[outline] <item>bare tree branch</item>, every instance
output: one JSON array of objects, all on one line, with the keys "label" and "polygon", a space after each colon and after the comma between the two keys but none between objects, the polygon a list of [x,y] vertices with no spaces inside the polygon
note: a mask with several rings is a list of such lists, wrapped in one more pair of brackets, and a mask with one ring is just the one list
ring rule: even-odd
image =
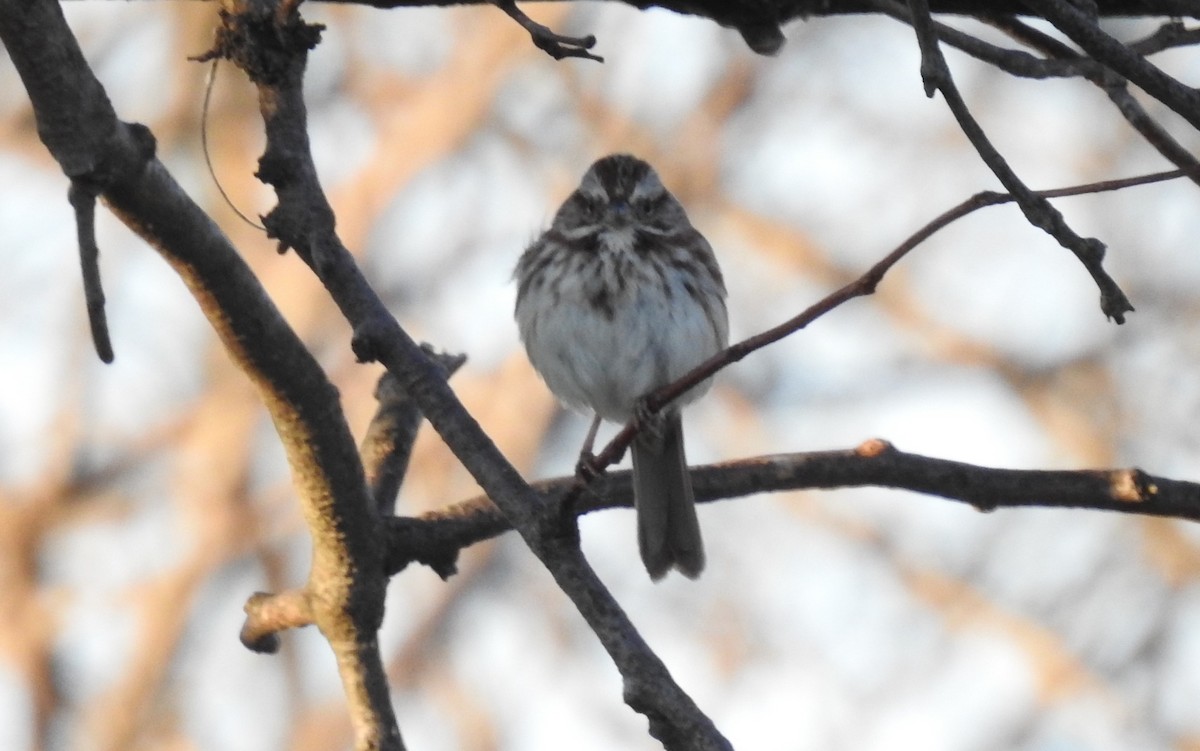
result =
[{"label": "bare tree branch", "polygon": [[[975,195],[930,221],[855,280],[830,293],[792,318],[772,328],[731,345],[681,378],[648,396],[646,406],[652,414],[725,367],[741,360],[752,353],[799,331],[827,313],[853,299],[872,294],[889,270],[910,252],[942,228],[980,208],[1018,201],[1010,194],[985,191]],[[585,470],[577,475],[574,487],[566,499],[573,502],[593,478],[620,460],[639,430],[636,417],[620,430],[602,450],[588,461]],[[1037,192],[1032,195],[1040,199],[1082,195],[1123,189],[1188,176],[1186,170],[1172,170],[1166,172]]]},{"label": "bare tree branch", "polygon": [[1200,93],[1176,80],[1101,29],[1097,22],[1065,0],[1025,0],[1031,10],[1047,19],[1090,55],[1140,87],[1150,95],[1162,102],[1200,131]]},{"label": "bare tree branch", "polygon": [[[775,55],[786,42],[782,27],[789,22],[816,17],[879,12],[877,0],[610,0],[640,9],[659,7],[682,14],[707,18],[725,27],[737,30],[752,50],[762,55]],[[384,8],[497,4],[529,30],[535,44],[556,58],[569,57],[598,58],[587,52],[595,40],[589,36],[579,38],[563,37],[535,23],[516,7],[514,0],[324,0],[330,2],[362,5]],[[1047,0],[1038,0],[1040,4],[1023,0],[931,0],[928,4],[929,13],[964,15],[982,19],[997,19],[1021,15],[1041,16],[1060,12],[1046,4]],[[1095,5],[1097,17],[1149,17],[1200,18],[1200,4],[1194,0],[1097,0]]]},{"label": "bare tree branch", "polygon": [[[794,20],[816,17],[876,12],[873,0],[606,0],[640,9],[658,7],[682,14],[708,18],[726,27],[742,30],[758,24],[779,26]],[[1200,18],[1200,5],[1193,0],[1096,0],[1098,17],[1163,17]],[[963,15],[984,18],[1036,14],[1021,0],[930,0],[930,12]],[[324,2],[362,5],[384,9],[404,7],[443,7],[492,4],[493,0],[320,0]],[[541,2],[560,2],[564,0],[522,0],[525,4]]]},{"label": "bare tree branch", "polygon": [[[904,452],[881,439],[870,439],[854,449],[754,457],[690,468],[697,502],[716,502],[762,493],[802,490],[877,487],[911,491],[967,504],[981,511],[1021,507],[1078,508],[1200,521],[1200,484],[1150,475],[1140,469],[1028,470],[992,468]],[[511,530],[506,518],[482,495],[415,518],[387,519],[387,570],[395,572],[414,562],[433,566],[432,561],[452,560],[460,550]],[[633,497],[630,471],[608,473],[596,479],[574,506],[580,515],[603,509],[632,507]],[[556,498],[576,485],[576,477],[566,476],[534,483],[534,489],[546,498]]]},{"label": "bare tree branch", "polygon": [[[357,728],[391,728],[360,743],[362,748],[401,749],[375,639],[383,613],[384,577],[358,575],[381,569],[376,527],[361,464],[332,385],[266,295],[258,281],[214,223],[186,195],[154,155],[154,139],[144,126],[121,123],[87,64],[56,3],[51,0],[5,0],[0,3],[0,36],[29,93],[41,138],[71,180],[84,180],[127,225],[155,247],[184,279],[232,357],[258,387],[287,453],[299,499],[313,538],[313,563],[306,592],[313,616],[336,654]],[[373,711],[387,717],[366,716]]]},{"label": "bare tree branch", "polygon": [[[394,374],[386,370],[380,377],[375,392],[378,408],[370,423],[360,448],[369,487],[380,517],[388,517],[394,514],[397,495],[406,472],[412,449],[422,417],[419,406],[404,390]],[[463,355],[450,355],[436,352],[426,344],[421,347],[435,362],[443,365],[444,377],[448,378],[464,364],[467,358]]]},{"label": "bare tree branch", "polygon": [[604,59],[589,52],[596,42],[595,36],[577,37],[564,36],[554,32],[547,27],[534,21],[521,11],[514,0],[493,0],[494,4],[530,33],[533,43],[556,60],[572,57],[588,59],[603,63]]},{"label": "bare tree branch", "polygon": [[669,749],[729,749],[729,743],[672,678],[659,658],[652,652],[582,556],[574,518],[565,519],[534,494],[450,390],[440,370],[401,327],[375,294],[335,232],[333,214],[319,183],[309,147],[302,82],[307,52],[317,41],[319,30],[270,0],[250,0],[233,13],[222,12],[222,29],[212,53],[235,61],[258,88],[268,145],[259,163],[259,178],[276,188],[278,205],[263,219],[269,235],[279,240],[281,249],[292,248],[313,269],[354,329],[353,349],[360,360],[379,360],[419,405],[426,418],[498,506],[576,606],[615,663],[625,683],[625,702],[649,718],[651,733]]},{"label": "bare tree branch", "polygon": [[260,653],[269,654],[277,652],[280,646],[279,633],[286,630],[311,625],[315,622],[311,601],[306,587],[279,593],[256,593],[249,598],[244,607],[247,617],[239,634],[239,639],[248,649]]},{"label": "bare tree branch", "polygon": [[[52,0],[0,0],[0,35],[30,94],[40,136],[71,181],[89,317],[98,354],[111,361],[94,234],[94,203],[97,196],[159,251],[187,282],[227,349],[258,387],[286,449],[315,548],[310,579],[303,588],[250,597],[241,638],[253,650],[272,651],[283,629],[315,623],[332,646],[348,697],[359,749],[398,751],[403,748],[376,642],[387,578],[416,561],[450,577],[461,548],[515,528],[582,614],[623,675],[626,703],[649,718],[651,733],[669,749],[726,749],[730,744],[675,682],[584,559],[579,549],[577,514],[630,503],[627,473],[552,480],[530,488],[458,401],[445,381],[455,366],[418,346],[382,305],[336,234],[333,212],[318,182],[309,147],[302,84],[307,52],[318,43],[321,28],[302,22],[296,0],[242,0],[222,16],[220,35],[209,58],[234,60],[258,87],[268,143],[257,174],[276,189],[280,202],[263,222],[269,234],[311,267],[354,328],[353,349],[360,359],[384,363],[377,416],[357,452],[334,388],[216,226],[190,201],[154,156],[154,139],[145,127],[120,122]],[[1104,245],[1071,232],[1048,198],[1117,189],[1185,175],[1198,182],[1197,160],[1136,102],[1127,84],[1134,83],[1200,128],[1200,95],[1145,60],[1153,52],[1200,41],[1200,31],[1172,21],[1142,40],[1123,45],[1098,27],[1095,18],[1112,14],[1198,16],[1195,0],[1102,0],[1086,12],[1063,0],[911,0],[908,7],[890,0],[667,0],[660,3],[626,0],[637,9],[653,5],[705,17],[739,31],[753,50],[770,55],[783,45],[782,23],[806,16],[881,11],[914,26],[922,54],[921,74],[927,93],[940,91],[975,148],[1009,193],[983,192],[936,218],[860,276],[783,324],[733,346],[648,399],[656,410],[723,367],[795,332],[854,297],[872,294],[890,268],[938,229],[984,206],[1016,202],[1028,219],[1077,254],[1101,290],[1101,310],[1119,322],[1132,306],[1102,267]],[[1082,507],[1200,520],[1200,485],[1154,477],[1136,468],[1048,472],[995,469],[903,453],[879,439],[850,451],[759,457],[692,470],[697,499],[713,500],[781,489],[874,486],[901,488],[969,503],[982,510],[1025,505]],[[939,47],[943,41],[1013,74],[1034,78],[1081,76],[1104,90],[1127,121],[1180,170],[1053,191],[1029,191],[987,139],[957,90]],[[488,494],[415,519],[390,517],[422,413]],[[555,57],[593,58],[594,37],[564,37],[531,20],[512,0],[363,0],[379,7],[491,3],[529,30],[533,43]],[[1044,57],[987,43],[933,20],[937,12],[960,12],[986,19]],[[1015,19],[1031,9],[1048,18],[1084,50],[1085,55]],[[638,426],[631,422],[598,456],[593,467],[606,468],[623,453]]]},{"label": "bare tree branch", "polygon": [[[1148,143],[1173,164],[1189,171],[1188,178],[1200,185],[1200,173],[1195,171],[1200,162],[1151,116],[1130,92],[1127,79],[1089,58],[1083,56],[1058,40],[1014,18],[995,20],[992,25],[1008,34],[1014,39],[1041,51],[1055,59],[1046,62],[1063,61],[1080,65],[1080,73],[1103,91],[1125,119]],[[1180,23],[1170,21],[1145,38],[1129,44],[1129,48],[1145,56],[1181,44],[1192,44],[1200,40],[1200,29],[1187,29]]]},{"label": "bare tree branch", "polygon": [[988,138],[970,111],[953,80],[939,46],[926,0],[908,0],[914,16],[913,23],[921,50],[921,74],[928,97],[936,90],[941,92],[960,127],[984,162],[1014,199],[1029,222],[1052,236],[1060,245],[1074,253],[1091,275],[1100,290],[1102,310],[1106,316],[1120,324],[1124,322],[1124,314],[1134,310],[1125,294],[1102,266],[1106,248],[1098,238],[1082,238],[1070,228],[1060,212],[1043,196],[1038,196],[1025,185]]}]

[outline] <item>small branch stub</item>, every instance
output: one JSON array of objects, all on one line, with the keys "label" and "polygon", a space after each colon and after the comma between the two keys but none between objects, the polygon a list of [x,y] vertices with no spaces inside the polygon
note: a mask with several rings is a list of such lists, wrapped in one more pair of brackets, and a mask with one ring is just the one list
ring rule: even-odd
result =
[{"label": "small branch stub", "polygon": [[99,265],[99,251],[95,235],[95,213],[96,193],[80,180],[72,180],[68,195],[69,201],[74,211],[88,320],[94,347],[100,359],[106,364],[113,363],[114,357],[105,312],[105,296],[102,289]]},{"label": "small branch stub", "polygon": [[313,624],[313,615],[307,591],[296,589],[277,594],[258,592],[251,596],[243,607],[246,617],[239,635],[241,643],[253,652],[274,654],[280,646],[279,631]]}]

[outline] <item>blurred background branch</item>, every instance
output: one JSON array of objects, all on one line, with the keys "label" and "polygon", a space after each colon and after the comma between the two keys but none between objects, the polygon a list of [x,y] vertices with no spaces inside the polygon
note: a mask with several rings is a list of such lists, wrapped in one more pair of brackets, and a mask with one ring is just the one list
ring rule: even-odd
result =
[{"label": "blurred background branch", "polygon": [[[761,3],[725,23],[775,60],[758,59],[713,24],[664,13],[528,4],[539,25],[576,40],[593,35],[607,62],[552,63],[508,17],[471,9],[377,11],[304,5],[329,27],[306,83],[314,158],[345,238],[390,309],[423,337],[473,356],[455,388],[485,431],[524,474],[555,474],[572,465],[578,424],[557,412],[516,351],[504,281],[519,251],[592,156],[621,148],[648,156],[713,240],[729,275],[737,334],[749,337],[855,278],[928,217],[963,197],[994,186],[938,103],[922,100],[912,33],[866,17],[790,25],[783,49],[774,44],[784,4]],[[0,747],[327,748],[347,743],[347,720],[327,652],[303,631],[285,639],[279,660],[256,661],[232,642],[245,592],[284,591],[303,578],[309,555],[280,453],[258,403],[169,276],[142,262],[143,248],[102,215],[96,221],[118,363],[101,372],[89,363],[76,268],[63,183],[37,147],[32,117],[15,94],[3,114],[5,197],[2,347],[6,379],[0,424],[4,597],[3,665],[13,721],[0,723]],[[588,560],[736,746],[772,748],[769,714],[789,719],[788,743],[884,749],[917,739],[930,748],[1185,747],[1200,735],[1192,710],[1171,698],[1193,696],[1200,562],[1192,523],[1050,510],[986,514],[860,489],[705,505],[714,566],[701,584],[650,588],[637,574],[625,515],[588,515],[581,533]],[[789,451],[794,469],[813,451],[881,434],[940,463],[911,466],[906,487],[926,493],[974,477],[1023,499],[1070,487],[1081,504],[1192,503],[1190,476],[1196,463],[1194,188],[1171,184],[1112,197],[1056,199],[1069,220],[1111,244],[1107,265],[1140,309],[1120,334],[1095,319],[1094,287],[1008,211],[956,224],[889,276],[877,293],[725,371],[713,399],[693,415],[698,460]],[[454,558],[427,552],[448,586],[415,572],[396,579],[380,643],[414,748],[560,748],[565,741],[632,748],[647,742],[641,719],[610,713],[617,686],[610,666],[522,548],[499,541]],[[1071,184],[1194,164],[1196,129],[1124,78],[1149,75],[1174,108],[1192,104],[1136,56],[1160,53],[1155,67],[1179,83],[1196,80],[1189,28],[1112,20],[1098,25],[1135,56],[1119,75],[1045,23],[938,18],[937,38],[1034,78],[1081,76],[1091,83],[1040,80],[1037,90],[948,52],[962,96],[1030,186]],[[181,58],[207,46],[213,6],[75,4],[67,5],[91,61],[124,112],[154,129],[161,159],[222,216],[195,149],[203,73]],[[319,284],[234,222],[228,231],[339,389],[355,436],[366,434],[378,370],[357,365],[344,350],[350,333]],[[223,75],[214,102],[213,162],[239,206],[269,201],[250,177],[262,138],[252,98]],[[477,491],[452,457],[427,435],[416,442],[390,534],[409,535]],[[856,485],[894,453],[880,442],[837,459]],[[714,475],[751,492],[780,467],[763,458]],[[771,702],[812,708],[800,726]],[[447,536],[479,515],[437,522]],[[1077,466],[1147,468],[1079,473]],[[530,703],[547,710],[525,725]]]}]

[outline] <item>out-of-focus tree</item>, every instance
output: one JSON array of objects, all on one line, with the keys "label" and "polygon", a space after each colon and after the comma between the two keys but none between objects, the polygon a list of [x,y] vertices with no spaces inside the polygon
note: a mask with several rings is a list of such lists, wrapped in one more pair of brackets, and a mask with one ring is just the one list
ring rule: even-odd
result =
[{"label": "out-of-focus tree", "polygon": [[[605,16],[547,14],[537,23],[512,2],[490,2],[510,18],[504,25],[472,25],[484,9],[400,10],[394,1],[328,11],[331,29],[359,24],[360,49],[341,41],[340,63],[321,60],[323,27],[303,20],[300,4],[259,0],[179,12],[156,9],[138,44],[125,47],[126,30],[94,21],[109,8],[88,6],[98,43],[168,65],[122,61],[116,51],[89,63],[57,2],[4,0],[0,36],[32,107],[7,116],[13,140],[38,138],[64,173],[62,208],[35,228],[61,248],[72,230],[84,279],[84,308],[99,359],[123,365],[123,334],[134,324],[147,341],[133,347],[135,367],[174,369],[179,386],[168,400],[194,402],[178,419],[156,422],[136,413],[138,401],[90,392],[102,371],[56,389],[53,461],[9,460],[14,483],[5,518],[9,661],[30,719],[11,739],[13,748],[89,743],[98,749],[183,745],[178,724],[201,745],[327,747],[350,729],[356,749],[401,749],[398,693],[420,706],[447,689],[432,656],[445,632],[463,630],[467,645],[496,638],[474,608],[502,591],[468,550],[515,529],[618,668],[623,697],[667,749],[729,748],[731,734],[684,691],[614,597],[581,549],[580,516],[630,502],[628,474],[612,470],[639,427],[625,425],[580,475],[528,485],[524,479],[553,409],[520,360],[448,384],[463,360],[417,344],[411,332],[492,364],[499,356],[487,336],[440,342],[434,320],[458,320],[461,330],[494,331],[488,303],[474,304],[473,275],[504,276],[533,227],[514,228],[511,207],[530,204],[530,172],[541,168],[564,188],[586,152],[647,151],[684,202],[710,202],[717,248],[753,244],[764,258],[730,274],[737,344],[647,402],[656,411],[691,385],[753,354],[737,390],[706,418],[710,430],[738,432],[748,395],[768,415],[788,365],[765,358],[807,335],[798,332],[894,280],[895,268],[946,227],[962,243],[975,235],[955,224],[977,210],[1008,203],[1084,268],[1100,300],[1098,319],[1124,323],[1137,302],[1106,268],[1106,243],[1073,229],[1056,200],[1119,191],[1108,206],[1155,182],[1200,180],[1192,150],[1200,120],[1200,95],[1157,57],[1183,59],[1200,34],[1181,20],[1199,12],[1181,0],[1141,3],[860,1],[817,5],[779,0],[658,4],[697,17],[684,33],[646,25],[623,44],[633,63],[605,54],[616,74],[594,72],[605,38],[623,34],[618,24],[559,34]],[[1019,506],[1089,508],[1187,520],[1200,517],[1200,485],[1114,463],[1087,433],[1137,420],[1103,415],[1123,405],[1101,398],[1114,371],[1087,368],[1103,335],[1070,336],[1048,324],[1039,334],[1059,375],[1038,384],[1036,346],[1011,361],[959,334],[932,337],[948,361],[982,363],[1014,385],[1027,381],[1030,405],[1060,386],[1086,405],[1047,407],[1043,421],[1102,469],[1002,469],[901,451],[882,439],[788,454],[786,444],[746,440],[715,453],[736,458],[692,471],[698,497],[709,502],[769,491],[884,486],[960,501],[982,510]],[[896,139],[852,180],[863,236],[888,241],[867,264],[823,259],[787,221],[791,155],[854,163],[853,140],[813,147],[800,123],[770,152],[780,132],[761,117],[846,118],[790,98],[783,81],[823,78],[822,53],[850,71],[867,53],[862,45],[823,49],[817,34],[802,35],[818,52],[789,58],[783,26],[799,17],[885,15],[911,27],[907,43],[895,42],[916,90],[944,101],[958,131],[908,131],[925,148],[956,133],[944,152],[981,180],[984,166],[1003,190],[976,193],[908,235],[887,214],[911,198],[862,182],[899,153],[918,165],[936,160]],[[1032,191],[1009,155],[1027,143],[996,147],[951,73],[944,49],[982,61],[971,74],[1060,81],[1106,98],[1143,144],[1173,168]],[[220,636],[188,626],[187,613],[251,591],[251,580],[267,581],[275,593],[250,596],[240,634],[250,650],[276,652],[284,629],[314,624],[333,653],[349,712],[306,715],[298,728],[281,720],[311,660],[293,647],[284,675],[260,666],[243,678],[277,701],[251,731],[204,728],[197,717],[237,715],[239,708],[183,709],[209,694],[160,691],[173,667],[202,674],[185,648]],[[56,584],[85,580],[88,538],[72,541],[72,525],[154,508],[137,497],[167,472],[180,489],[169,514],[191,531],[184,546],[154,533],[156,577],[122,572],[122,586],[145,592],[137,627],[53,597]],[[193,297],[226,356],[200,359],[206,330],[178,304],[185,289],[170,279],[105,286],[99,259],[127,241],[96,202],[161,254]],[[185,54],[164,39],[186,39],[193,61],[229,61],[255,88],[259,126],[222,93],[202,113],[198,98],[163,96],[152,76],[189,76]],[[260,219],[276,258],[248,223],[214,221],[195,195],[213,190],[199,172],[173,169],[173,149],[200,139],[212,135],[211,163],[235,205],[271,200]],[[1053,695],[1090,679],[1046,634],[993,618],[1039,657],[1034,695]],[[773,254],[804,263],[812,296],[758,327],[755,295],[770,287]],[[945,614],[988,610],[956,579],[908,570],[908,592]],[[1147,529],[1166,582],[1186,582],[1197,566],[1186,528],[1167,521]],[[113,106],[97,74],[106,64],[141,73],[147,126]],[[118,635],[120,673],[78,670],[61,656],[81,653],[105,628]],[[735,545],[756,563],[770,547],[815,543],[747,520]],[[888,737],[928,733],[900,704],[851,746],[889,745]],[[388,581],[416,580],[386,608],[405,639],[389,674],[380,645]],[[709,604],[707,630],[716,643],[757,626],[737,608]],[[811,686],[794,706],[780,686],[766,692],[803,723],[824,723]],[[1157,228],[1136,215],[1111,227],[1125,245],[1153,242]],[[506,226],[512,251],[501,263],[472,247],[498,241],[470,230]],[[298,552],[289,525],[271,521],[297,500],[312,546]],[[427,75],[351,74],[348,60],[377,58]],[[938,747],[991,748],[1014,730],[960,734]],[[421,172],[458,149],[477,150],[476,168]],[[751,50],[780,60],[762,64],[711,35],[721,26],[735,29]],[[1020,318],[1032,285],[1017,285],[991,315]],[[487,171],[516,151],[529,166],[512,185]],[[37,348],[80,354],[49,334],[69,328],[29,325]],[[164,304],[162,318],[122,312],[122,296]],[[384,13],[405,13],[403,39],[369,28]],[[882,304],[896,322],[927,313],[885,293]],[[556,723],[542,705],[504,708],[545,729]],[[505,673],[516,684],[546,656],[519,654]],[[448,582],[419,609],[422,566]],[[430,505],[393,514],[402,481]],[[78,282],[35,304],[61,317]],[[955,195],[917,175],[901,185],[913,194]],[[120,568],[121,532],[100,547],[104,565]],[[934,395],[916,395],[907,425],[920,426]],[[1111,138],[1090,107],[1080,137]],[[1153,24],[1128,36],[1110,17],[1150,18]],[[1037,93],[1028,107],[1009,106],[1005,119],[1034,122]],[[759,577],[790,577],[786,555],[756,572]],[[384,366],[370,407],[367,369],[354,361]],[[898,680],[914,667],[862,667]],[[1026,542],[999,549],[1032,558],[1041,549]],[[59,355],[40,388],[72,367]],[[1200,728],[1176,727],[1165,733],[1185,744]],[[849,514],[832,525],[852,535],[862,522]],[[840,599],[827,617],[861,617]],[[82,443],[90,419],[111,432]],[[476,711],[446,697],[469,728]],[[9,246],[4,258],[19,269],[25,248]],[[1047,577],[1022,559],[1005,570]],[[852,96],[812,87],[813,101]],[[281,494],[282,452],[294,492]],[[444,446],[416,435],[427,420]],[[1193,377],[1160,387],[1190,393]],[[909,355],[900,347],[882,358],[894,366]],[[570,169],[546,169],[566,149]],[[588,77],[608,75],[604,99]],[[740,197],[721,205],[717,183]],[[5,385],[18,402],[30,384]],[[1162,625],[1163,641],[1191,655]],[[517,146],[497,152],[497,133]],[[615,684],[591,699],[613,701]],[[275,194],[255,192],[250,173]],[[498,745],[483,732],[471,744]],[[256,171],[243,167],[260,147]]]}]

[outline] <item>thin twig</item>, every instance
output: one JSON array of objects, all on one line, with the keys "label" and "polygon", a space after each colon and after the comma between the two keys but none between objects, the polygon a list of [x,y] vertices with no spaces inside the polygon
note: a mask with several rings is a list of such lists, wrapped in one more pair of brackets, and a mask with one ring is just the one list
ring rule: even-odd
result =
[{"label": "thin twig", "polygon": [[[1035,56],[1021,50],[1000,47],[947,25],[935,21],[932,26],[939,40],[1012,75],[1037,80],[1086,76],[1089,72],[1100,73],[1106,70],[1096,61],[1076,55],[1072,57],[1064,56],[1058,59],[1047,59]],[[875,10],[912,27],[914,16],[909,6],[896,0],[870,0]]]},{"label": "thin twig", "polygon": [[1139,40],[1131,42],[1127,45],[1129,49],[1137,54],[1146,56],[1177,47],[1193,45],[1200,41],[1200,28],[1193,27],[1189,28],[1181,21],[1177,19],[1171,19],[1164,23],[1154,32]]},{"label": "thin twig", "polygon": [[1200,162],[1190,151],[1181,144],[1153,117],[1145,109],[1129,90],[1128,83],[1122,80],[1105,84],[1098,84],[1124,118],[1143,138],[1150,145],[1169,161],[1182,169],[1188,170],[1188,178],[1200,186],[1200,171],[1196,170]]},{"label": "thin twig", "polygon": [[937,90],[945,88],[947,82],[953,82],[940,48],[929,6],[928,0],[906,0],[911,12],[911,24],[916,33],[921,58],[920,73],[926,97],[931,99]]},{"label": "thin twig", "polygon": [[1024,22],[1015,16],[1004,16],[1002,17],[985,19],[985,23],[1001,31],[1014,40],[1043,53],[1062,60],[1077,59],[1087,59],[1079,51],[1058,39]]},{"label": "thin twig", "polygon": [[[1014,18],[992,20],[991,25],[1018,41],[1057,59],[1073,64],[1089,63],[1079,67],[1084,77],[1103,91],[1124,118],[1143,138],[1165,158],[1176,166],[1189,171],[1188,178],[1200,185],[1200,173],[1194,171],[1200,161],[1159,123],[1131,93],[1126,78],[1082,55],[1060,41]],[[1184,42],[1189,43],[1200,38],[1195,29],[1188,29],[1178,22],[1168,22],[1153,33],[1129,46],[1146,54],[1163,50]]]},{"label": "thin twig", "polygon": [[[771,344],[799,331],[830,311],[855,298],[872,294],[886,273],[907,254],[942,228],[967,215],[985,207],[1017,202],[1013,194],[988,191],[976,194],[933,219],[895,248],[858,278],[829,294],[790,319],[772,328],[731,345],[679,379],[651,394],[647,399],[647,407],[652,411],[658,411],[720,370]],[[1178,169],[1169,171],[1034,192],[1035,196],[1042,199],[1075,196],[1114,191],[1188,176],[1188,171]],[[620,460],[637,432],[636,420],[623,427],[593,459],[592,467],[597,473]],[[584,484],[578,476],[575,481],[576,495]]]},{"label": "thin twig", "polygon": [[[1156,150],[1177,167],[1190,170],[1200,162],[1151,116],[1130,92],[1126,79],[1092,58],[1083,55],[1067,45],[1013,17],[982,19],[1015,40],[1045,54],[1048,58],[1037,57],[1021,50],[1009,49],[992,44],[941,23],[934,23],[933,28],[941,41],[1012,75],[1032,79],[1083,77],[1104,91],[1128,123]],[[1153,33],[1129,46],[1146,54],[1200,41],[1200,29],[1186,29],[1182,24],[1173,21],[1165,24]],[[871,0],[877,10],[911,26],[914,15],[907,6],[894,0]],[[1189,173],[1189,178],[1200,185],[1200,173]]]},{"label": "thin twig", "polygon": [[[1002,48],[940,23],[933,23],[933,28],[940,40],[1012,75],[1034,79],[1081,76],[1103,90],[1123,117],[1148,143],[1173,164],[1189,171],[1188,178],[1200,185],[1200,175],[1193,170],[1200,162],[1148,113],[1130,92],[1125,78],[1099,62],[1080,53],[1057,39],[1029,26],[1014,16],[982,19],[988,24],[1002,31],[1015,40],[1049,55],[1049,59],[1036,57],[1022,51]],[[1178,21],[1169,21],[1143,39],[1130,43],[1129,48],[1145,55],[1200,41],[1200,29],[1188,28]],[[907,6],[894,0],[871,0],[879,11],[911,26],[914,15]]]},{"label": "thin twig", "polygon": [[[265,232],[265,227],[251,219],[236,206],[225,190],[217,175],[212,161],[208,135],[208,124],[212,93],[214,88],[220,57],[213,54],[209,71],[207,75],[200,122],[200,132],[202,152],[209,175],[226,205],[246,224],[258,230]],[[207,56],[196,56],[188,59],[199,62],[207,61]]]},{"label": "thin twig", "polygon": [[535,45],[557,60],[572,57],[588,59],[603,63],[603,58],[588,51],[597,43],[593,35],[582,37],[571,37],[558,34],[547,27],[534,21],[517,6],[515,0],[491,0],[495,5],[530,33],[531,39]]},{"label": "thin twig", "polygon": [[1052,236],[1060,245],[1074,253],[1090,274],[1100,290],[1101,311],[1110,319],[1123,324],[1125,313],[1134,310],[1124,293],[1103,267],[1102,263],[1106,249],[1103,243],[1095,238],[1083,238],[1071,229],[1061,214],[1046,198],[1038,196],[1026,186],[991,142],[968,108],[950,74],[929,17],[927,0],[909,0],[914,16],[914,25],[922,51],[922,77],[928,93],[931,81],[941,93],[963,132],[984,162],[1014,199],[1029,222]]},{"label": "thin twig", "polygon": [[1094,19],[1067,0],[1024,0],[1027,6],[1037,14],[1047,19],[1090,55],[1126,78],[1160,101],[1196,128],[1200,130],[1200,92],[1180,82],[1101,29]]}]

